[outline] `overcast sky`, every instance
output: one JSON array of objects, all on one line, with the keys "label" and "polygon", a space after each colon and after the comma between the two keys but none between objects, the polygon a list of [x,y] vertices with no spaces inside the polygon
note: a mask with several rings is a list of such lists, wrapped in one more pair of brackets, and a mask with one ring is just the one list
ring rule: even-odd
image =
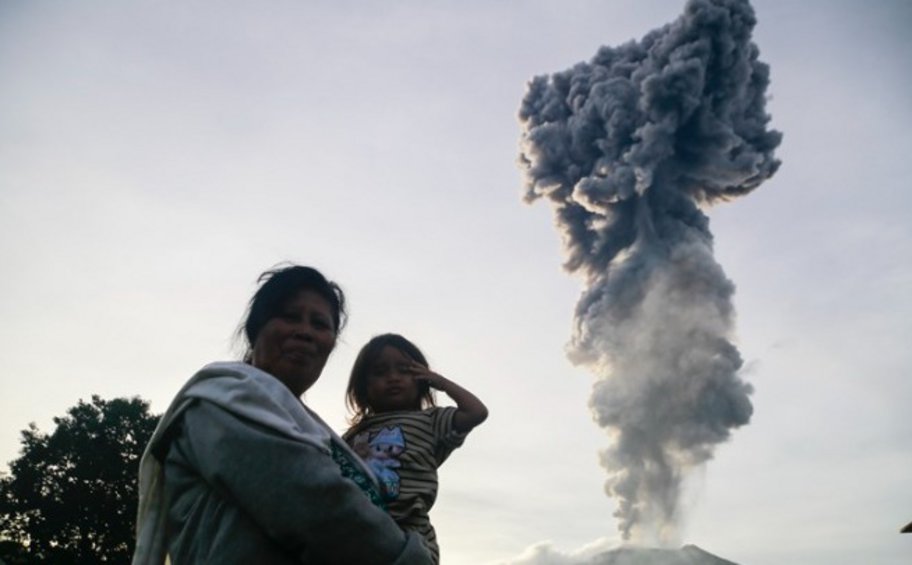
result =
[{"label": "overcast sky", "polygon": [[[418,342],[438,371],[476,392],[490,407],[491,417],[441,469],[441,493],[432,515],[447,564],[507,563],[534,554],[552,563],[590,543],[610,547],[620,542],[597,453],[609,440],[592,421],[587,404],[593,378],[563,355],[581,282],[561,271],[562,250],[547,204],[522,204],[523,179],[517,167],[519,102],[530,77],[562,70],[591,57],[600,45],[619,45],[677,17],[683,0],[389,2],[201,1],[68,2],[0,0],[0,344],[0,463],[17,457],[20,431],[33,421],[43,430],[80,399],[139,395],[161,413],[182,383],[205,362],[236,356],[231,339],[260,272],[285,259],[316,266],[341,284],[349,296],[351,321],[308,402],[339,430],[345,429],[344,384],[355,353],[372,334],[395,330]],[[771,125],[784,133],[780,171],[753,194],[709,210],[718,260],[737,287],[738,345],[747,362],[742,376],[755,386],[753,420],[687,481],[683,541],[744,565],[903,563],[912,555],[912,537],[897,533],[912,517],[912,378],[912,221],[912,142],[911,3],[901,0],[754,0],[761,58],[771,65]]]}]

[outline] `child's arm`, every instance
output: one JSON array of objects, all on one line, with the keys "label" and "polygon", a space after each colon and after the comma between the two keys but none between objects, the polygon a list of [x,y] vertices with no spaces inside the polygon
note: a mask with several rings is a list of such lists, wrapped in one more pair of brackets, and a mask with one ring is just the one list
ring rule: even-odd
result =
[{"label": "child's arm", "polygon": [[412,368],[417,379],[426,381],[432,388],[442,391],[456,403],[456,410],[453,417],[453,425],[456,430],[465,434],[483,422],[488,417],[488,411],[485,405],[471,392],[454,382],[436,373],[421,365],[416,363]]}]

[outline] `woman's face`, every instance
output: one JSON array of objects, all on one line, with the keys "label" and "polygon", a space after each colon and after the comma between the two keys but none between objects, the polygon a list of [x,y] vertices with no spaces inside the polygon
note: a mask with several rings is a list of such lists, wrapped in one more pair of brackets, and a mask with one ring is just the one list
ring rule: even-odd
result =
[{"label": "woman's face", "polygon": [[328,301],[313,291],[303,289],[284,305],[275,316],[267,321],[261,329],[253,346],[252,365],[273,375],[285,384],[296,396],[300,396],[316,382],[320,375],[327,359],[335,344],[336,336],[331,307]]}]

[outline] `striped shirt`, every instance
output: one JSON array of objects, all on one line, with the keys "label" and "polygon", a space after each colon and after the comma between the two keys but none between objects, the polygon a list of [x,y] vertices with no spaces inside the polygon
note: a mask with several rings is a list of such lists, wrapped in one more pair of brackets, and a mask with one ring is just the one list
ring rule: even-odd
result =
[{"label": "striped shirt", "polygon": [[435,531],[430,522],[428,514],[436,498],[438,485],[437,470],[454,449],[462,445],[466,436],[453,428],[454,407],[435,407],[420,411],[396,411],[367,416],[343,435],[346,442],[361,456],[376,475],[390,514],[404,530],[415,531],[423,536],[436,561],[440,560]]}]

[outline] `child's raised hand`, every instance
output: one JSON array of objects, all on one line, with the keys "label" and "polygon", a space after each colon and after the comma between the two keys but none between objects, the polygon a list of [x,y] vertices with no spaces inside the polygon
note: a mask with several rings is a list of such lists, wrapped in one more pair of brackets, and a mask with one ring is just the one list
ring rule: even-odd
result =
[{"label": "child's raised hand", "polygon": [[443,390],[446,382],[445,377],[434,372],[419,363],[415,362],[407,367],[407,369],[418,382],[427,382],[430,387],[437,390]]},{"label": "child's raised hand", "polygon": [[417,382],[427,382],[430,387],[443,392],[456,402],[456,411],[453,416],[453,424],[456,431],[467,432],[482,422],[487,418],[488,412],[484,404],[473,394],[459,385],[417,362],[413,362],[406,368]]}]

